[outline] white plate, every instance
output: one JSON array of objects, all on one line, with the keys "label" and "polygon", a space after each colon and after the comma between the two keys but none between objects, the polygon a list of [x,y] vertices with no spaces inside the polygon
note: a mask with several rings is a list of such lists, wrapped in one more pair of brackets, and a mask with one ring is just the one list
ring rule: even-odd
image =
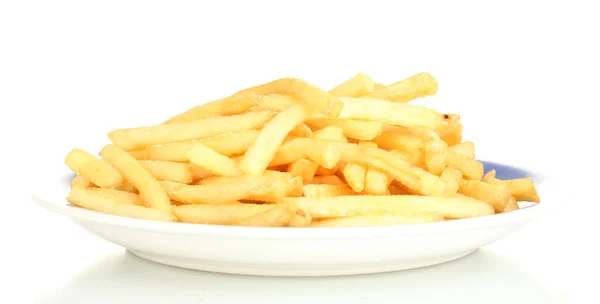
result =
[{"label": "white plate", "polygon": [[498,240],[518,230],[531,221],[551,198],[546,193],[549,181],[538,174],[499,164],[484,162],[487,170],[496,168],[499,178],[512,178],[532,176],[536,182],[543,204],[522,204],[523,209],[508,213],[468,219],[434,223],[381,227],[333,228],[275,228],[241,227],[158,222],[109,215],[69,205],[65,199],[69,189],[70,172],[43,179],[43,188],[33,195],[33,200],[44,207],[67,217],[76,224],[98,236],[123,247],[145,259],[168,265],[206,271],[253,275],[298,276],[322,276],[376,273],[410,269],[448,262],[466,256],[481,247]]}]

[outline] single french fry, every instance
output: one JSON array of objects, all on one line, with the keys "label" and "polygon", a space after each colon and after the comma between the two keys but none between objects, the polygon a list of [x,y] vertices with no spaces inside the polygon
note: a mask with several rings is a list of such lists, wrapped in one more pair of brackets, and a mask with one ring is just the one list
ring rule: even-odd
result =
[{"label": "single french fry", "polygon": [[346,181],[351,188],[356,192],[361,192],[364,190],[365,184],[366,168],[367,167],[352,163],[348,163],[343,170],[343,174]]},{"label": "single french fry", "polygon": [[158,180],[168,180],[177,182],[182,183],[191,183],[194,178],[194,172],[190,165],[184,163],[164,161],[139,161],[143,168],[147,170],[153,176]]},{"label": "single french fry", "polygon": [[483,181],[489,183],[494,180],[496,179],[496,171],[492,169],[486,173],[485,174],[483,178]]},{"label": "single french fry", "polygon": [[212,173],[204,169],[198,167],[192,164],[188,164],[192,173],[192,179],[195,181],[200,180],[205,178],[214,176]]},{"label": "single french fry", "polygon": [[245,152],[249,146],[256,138],[259,132],[258,130],[245,130],[247,131],[233,132],[218,135],[202,139],[158,145],[149,146],[144,149],[127,151],[139,160],[156,160],[182,162],[187,161],[187,154],[190,148],[196,143],[200,143],[210,148],[223,155],[230,156],[241,154]]},{"label": "single french fry", "polygon": [[443,141],[439,140],[433,140],[435,141],[430,141],[425,144],[424,153],[425,151],[425,163],[428,171],[435,175],[441,175],[446,166],[447,160],[447,156],[450,152],[447,152],[447,144]]},{"label": "single french fry", "polygon": [[446,159],[447,165],[455,168],[462,172],[463,176],[471,180],[475,180],[479,181],[483,179],[484,167],[482,163],[478,161],[471,158],[465,156],[455,151],[448,150],[446,155]]},{"label": "single french fry", "polygon": [[311,184],[340,185],[344,184],[344,183],[338,176],[334,175],[323,175],[321,176],[315,176],[311,181],[307,182],[307,184]]},{"label": "single french fry", "polygon": [[418,98],[420,98],[436,94],[438,90],[438,83],[434,77],[427,73],[420,73],[390,85],[376,90],[372,93],[367,95],[369,97],[388,100],[396,102],[408,102]]},{"label": "single french fry", "polygon": [[107,188],[91,188],[87,189],[92,193],[97,194],[102,196],[113,200],[121,204],[130,204],[148,207],[141,197],[137,194],[125,191],[118,190]]},{"label": "single french fry", "polygon": [[372,142],[376,143],[379,148],[385,149],[396,150],[406,152],[412,154],[416,152],[424,147],[424,143],[421,139],[404,132],[397,132],[397,130],[392,130],[388,131],[385,131],[380,135],[373,139]]},{"label": "single french fry", "polygon": [[319,166],[319,165],[312,161],[307,159],[300,159],[290,164],[287,171],[294,177],[301,177],[303,181],[308,181],[312,180]]},{"label": "single french fry", "polygon": [[457,170],[452,167],[446,167],[443,171],[440,177],[441,180],[445,183],[447,187],[452,189],[452,192],[456,193],[462,181],[462,176],[463,178],[461,171]]},{"label": "single french fry", "polygon": [[211,149],[200,143],[196,143],[188,152],[188,159],[192,164],[209,172],[215,175],[224,176],[239,176],[243,174],[238,168],[236,162],[228,157],[221,154],[212,149]]},{"label": "single french fry", "polygon": [[308,158],[321,166],[328,168],[333,168],[338,162],[340,157],[340,153],[337,146],[333,145],[333,143],[328,141],[305,138],[295,138],[288,141],[281,146],[269,164],[270,167],[279,165],[288,164],[303,158]]},{"label": "single french fry", "polygon": [[314,132],[311,137],[317,139],[327,140],[334,141],[347,142],[347,140],[344,135],[344,131],[342,128],[335,126],[328,126],[326,127]]},{"label": "single french fry", "polygon": [[309,225],[312,227],[355,227],[378,226],[387,226],[411,224],[425,223],[442,221],[445,219],[437,213],[418,213],[417,214],[395,215],[366,215],[345,217],[329,218],[314,221]]},{"label": "single french fry", "polygon": [[275,206],[271,204],[243,204],[238,202],[236,203],[229,203],[217,205],[207,204],[189,205],[173,206],[173,212],[174,214],[180,222],[200,224],[227,225],[232,225],[240,221],[240,219],[248,218],[271,209]]},{"label": "single french fry", "polygon": [[287,109],[279,114],[265,125],[255,140],[250,146],[242,159],[238,164],[238,168],[246,174],[253,175],[262,175],[275,156],[279,148],[290,131],[305,120],[307,114],[304,105],[297,105]]},{"label": "single french fry", "polygon": [[95,185],[88,179],[82,176],[78,175],[71,180],[71,188],[78,188],[85,189],[95,187]]},{"label": "single french fry", "polygon": [[472,159],[475,158],[475,147],[473,142],[467,141],[462,143],[461,143],[448,147],[449,150],[460,154],[464,156]]},{"label": "single french fry", "polygon": [[460,122],[460,115],[454,114],[448,114],[444,116],[444,120],[437,126],[436,131],[441,139],[446,142],[449,146],[453,146],[458,144],[462,142],[462,138],[463,126]]},{"label": "single french fry", "polygon": [[108,144],[100,151],[100,156],[118,170],[127,182],[139,190],[139,194],[146,203],[148,207],[154,208],[166,212],[171,212],[170,200],[167,194],[154,177],[135,159],[130,154],[113,144]]},{"label": "single french fry", "polygon": [[535,187],[534,181],[530,178],[523,178],[507,180],[500,180],[490,176],[487,178],[486,182],[493,185],[500,185],[504,186],[508,188],[511,194],[511,196],[515,197],[518,201],[526,201],[538,203],[540,202],[540,198]]},{"label": "single french fry", "polygon": [[87,179],[97,186],[104,188],[118,188],[122,186],[125,181],[119,171],[112,166],[107,162],[92,155],[85,151],[78,149],[73,149],[67,154],[65,161],[66,164],[74,173]]},{"label": "single french fry", "polygon": [[195,107],[171,118],[163,124],[189,122],[219,116],[225,116],[242,113],[254,106],[258,105],[261,96],[253,92],[243,92],[218,100]]},{"label": "single french fry", "polygon": [[375,195],[383,195],[387,193],[389,186],[391,182],[391,179],[386,173],[374,168],[368,168],[366,172],[365,179],[364,192],[368,194]]},{"label": "single french fry", "polygon": [[192,140],[210,137],[223,133],[245,131],[261,127],[264,123],[272,117],[273,112],[250,112],[243,114],[228,116],[207,118],[190,122],[165,124],[161,125],[135,128],[114,130],[108,133],[109,137],[114,144],[125,150],[132,150],[142,148],[147,146]]},{"label": "single french fry", "polygon": [[367,74],[363,73],[358,73],[358,74],[329,91],[329,93],[335,96],[342,97],[357,97],[369,94],[373,92],[374,88],[372,79]]},{"label": "single french fry", "polygon": [[396,103],[388,101],[362,97],[358,98],[343,97],[339,99],[344,103],[342,111],[338,117],[339,120],[348,119],[354,119],[372,121],[393,125],[408,127],[421,127],[431,129],[435,129],[444,122],[444,115],[431,109],[419,106],[403,103]]},{"label": "single french fry", "polygon": [[302,123],[298,125],[288,134],[292,136],[303,137],[311,137],[312,133],[312,131],[307,125]]},{"label": "single french fry", "polygon": [[291,189],[287,195],[287,196],[292,197],[298,197],[302,196],[302,191],[303,181],[301,177],[295,177],[288,180],[292,183]]},{"label": "single french fry", "polygon": [[254,92],[261,95],[278,94],[288,95],[306,104],[309,110],[315,110],[329,117],[337,117],[343,105],[337,98],[314,85],[300,79],[288,78],[282,78],[271,82],[260,85],[244,90]]},{"label": "single french fry", "polygon": [[325,128],[330,126],[334,126],[342,129],[345,136],[349,138],[354,138],[360,140],[370,140],[378,136],[383,131],[383,123],[376,121],[366,121],[347,119],[331,119],[317,118],[307,120],[307,124],[319,129]]},{"label": "single french fry", "polygon": [[355,196],[341,196],[315,199],[303,198],[284,198],[281,203],[288,204],[294,207],[310,214],[312,218],[320,218],[353,216],[373,214],[405,215],[419,213],[434,213],[451,218],[467,218],[494,214],[494,208],[486,203],[472,199],[464,199],[453,197],[437,197],[405,195],[373,196],[369,195],[359,195]]},{"label": "single french fry", "polygon": [[72,204],[87,209],[110,214],[141,219],[160,221],[174,221],[177,219],[171,213],[161,210],[132,204],[120,203],[115,200],[94,192],[90,189],[72,188],[66,199]]},{"label": "single french fry", "polygon": [[295,210],[285,205],[274,205],[274,207],[263,212],[244,219],[239,220],[235,225],[242,226],[265,227],[283,227],[288,226],[292,218],[295,217]]},{"label": "single french fry", "polygon": [[510,190],[505,185],[494,185],[486,183],[482,181],[472,180],[463,181],[459,187],[458,191],[459,193],[476,199],[487,203],[494,207],[497,212],[502,212],[506,207],[510,198],[511,194]]},{"label": "single french fry", "polygon": [[309,184],[302,187],[303,192],[303,196],[309,198],[315,198],[328,197],[350,195],[356,195],[357,193],[353,190],[346,184],[333,185],[323,184]]}]

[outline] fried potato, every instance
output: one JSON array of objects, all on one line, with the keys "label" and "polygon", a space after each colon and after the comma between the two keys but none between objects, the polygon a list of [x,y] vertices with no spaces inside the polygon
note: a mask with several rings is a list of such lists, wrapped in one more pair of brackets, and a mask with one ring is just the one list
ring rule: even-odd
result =
[{"label": "fried potato", "polygon": [[361,192],[364,190],[365,186],[366,167],[356,164],[352,163],[348,163],[343,170],[343,175],[345,180],[352,189],[356,192]]},{"label": "fried potato", "polygon": [[358,194],[347,185],[345,184],[332,185],[326,184],[309,184],[302,187],[303,192],[303,196],[307,198],[316,198],[329,197],[349,195],[354,195]]},{"label": "fried potato", "polygon": [[331,218],[327,218],[314,221],[309,225],[312,227],[355,227],[378,226],[388,226],[410,224],[425,223],[443,221],[444,217],[434,213],[416,213],[418,214],[394,215],[367,215],[343,217]]},{"label": "fried potato", "polygon": [[275,166],[292,163],[293,162],[303,158],[308,158],[321,166],[328,168],[333,168],[338,162],[340,157],[340,153],[337,146],[328,141],[305,138],[295,138],[283,144],[270,162],[269,166]]},{"label": "fried potato", "polygon": [[274,205],[268,204],[242,204],[238,202],[234,203],[230,203],[217,205],[207,204],[189,205],[173,206],[173,213],[180,222],[188,223],[203,224],[226,225],[233,225],[237,223],[242,219],[248,218],[274,208]]},{"label": "fried potato", "polygon": [[288,172],[294,177],[301,177],[303,181],[308,181],[312,180],[319,166],[319,165],[312,161],[307,159],[300,159],[290,164],[288,168]]},{"label": "fried potato", "polygon": [[420,73],[385,87],[377,89],[372,93],[367,95],[368,97],[388,100],[396,102],[408,102],[418,98],[424,97],[436,94],[438,90],[438,83],[434,77],[427,73]]},{"label": "fried potato", "polygon": [[433,140],[435,141],[430,141],[425,144],[424,153],[426,166],[429,172],[435,175],[440,175],[446,167],[448,151],[447,153],[447,144],[439,139],[439,141]]},{"label": "fried potato", "polygon": [[317,139],[328,140],[332,141],[347,142],[347,140],[345,136],[344,135],[344,131],[342,128],[335,126],[329,126],[314,132],[311,137]]},{"label": "fried potato", "polygon": [[391,182],[391,179],[386,173],[374,168],[368,168],[365,175],[364,184],[364,192],[368,194],[377,195],[383,195],[388,192],[388,188]]},{"label": "fried potato", "polygon": [[132,150],[154,145],[185,141],[204,138],[230,132],[236,132],[249,130],[261,127],[263,124],[273,116],[273,112],[250,112],[248,113],[230,116],[207,118],[190,122],[165,124],[154,126],[115,130],[108,133],[109,137],[114,144],[119,147],[126,150]]},{"label": "fried potato", "polygon": [[319,166],[315,174],[315,176],[328,176],[336,174],[340,169],[340,165],[338,161],[332,168],[329,168],[329,169],[322,166]]},{"label": "fried potato", "polygon": [[290,208],[289,206],[281,205],[275,205],[270,209],[252,216],[248,218],[242,219],[236,223],[239,226],[269,227],[283,227],[287,226],[295,215],[295,209]]},{"label": "fried potato", "polygon": [[386,86],[380,83],[375,83],[373,84],[374,90],[379,90],[385,88]]},{"label": "fried potato", "polygon": [[487,203],[494,207],[497,212],[502,212],[508,203],[511,196],[510,190],[505,185],[494,185],[486,183],[482,181],[473,180],[463,181],[458,190],[459,193],[476,199]]},{"label": "fried potato", "polygon": [[109,164],[109,163],[90,154],[85,151],[78,149],[73,149],[68,154],[65,160],[66,165],[76,174],[85,178],[102,188],[118,188],[122,186],[125,181],[119,171]]},{"label": "fried potato", "polygon": [[341,217],[374,214],[405,215],[419,213],[435,213],[450,218],[460,219],[494,214],[494,208],[486,203],[471,199],[464,199],[453,197],[436,197],[404,195],[376,196],[362,195],[356,196],[341,196],[315,199],[303,198],[284,198],[282,202],[309,213],[313,219],[318,218]]},{"label": "fried potato", "polygon": [[502,212],[502,213],[506,213],[512,211],[518,210],[519,208],[518,204],[517,203],[517,199],[513,196],[511,196],[505,208]]},{"label": "fried potato", "polygon": [[436,131],[441,139],[446,142],[449,146],[453,146],[458,144],[462,142],[462,138],[463,126],[460,122],[460,116],[456,114],[449,114],[444,116],[444,120],[437,126]]},{"label": "fried potato", "polygon": [[316,119],[310,119],[305,122],[309,125],[319,129],[325,128],[331,126],[337,127],[342,129],[343,133],[346,137],[361,140],[370,140],[378,136],[383,131],[383,125],[381,122],[371,121],[366,121],[347,119],[328,119],[318,118]]},{"label": "fried potato", "polygon": [[312,180],[307,183],[310,184],[320,184],[339,185],[344,184],[344,183],[338,176],[334,175],[323,175],[321,176],[314,176]]},{"label": "fried potato", "polygon": [[243,174],[238,168],[236,162],[228,157],[218,153],[214,150],[207,147],[200,143],[196,143],[188,152],[188,159],[190,163],[209,172],[214,175],[223,176],[239,176]]},{"label": "fried potato", "polygon": [[170,200],[163,188],[159,185],[157,180],[135,159],[125,151],[115,145],[109,144],[104,147],[100,152],[100,156],[118,170],[127,182],[134,186],[139,192],[142,198],[147,204],[147,206],[166,212],[171,212]]},{"label": "fried potato", "polygon": [[283,78],[271,82],[260,85],[245,90],[242,92],[254,92],[261,95],[278,94],[288,95],[306,104],[309,110],[314,110],[327,116],[334,118],[338,116],[343,105],[337,98],[314,85],[300,79],[288,78]]},{"label": "fried potato", "polygon": [[312,130],[305,124],[301,124],[297,126],[289,133],[291,136],[304,137],[311,137],[312,135]]},{"label": "fried potato", "polygon": [[358,74],[329,91],[329,93],[335,96],[342,97],[357,97],[369,94],[374,91],[374,86],[371,77],[364,73],[358,73]]},{"label": "fried potato", "polygon": [[468,141],[466,142],[461,143],[448,147],[449,150],[455,152],[464,156],[472,159],[475,158],[475,147],[473,142]]},{"label": "fried potato", "polygon": [[94,192],[90,189],[72,188],[67,197],[67,201],[74,205],[87,209],[110,214],[141,219],[159,221],[174,221],[177,219],[171,213],[159,209],[149,208],[133,204],[121,203],[115,200]]},{"label": "fried potato", "polygon": [[465,177],[471,180],[482,180],[483,177],[484,167],[482,163],[471,158],[469,158],[457,152],[449,150],[446,155],[446,159],[448,166],[452,166],[462,172]]},{"label": "fried potato", "polygon": [[114,201],[121,204],[130,204],[148,207],[141,197],[137,194],[125,191],[118,190],[106,188],[88,188],[89,192],[105,197]]},{"label": "fried potato", "polygon": [[535,187],[534,181],[530,178],[523,178],[508,180],[500,180],[495,178],[495,170],[492,170],[490,175],[486,174],[484,181],[490,184],[495,185],[501,185],[507,187],[511,194],[511,196],[515,197],[518,201],[526,201],[538,203],[540,202],[539,196]]},{"label": "fried potato", "polygon": [[312,219],[309,214],[308,214],[301,210],[296,210],[295,214],[291,218],[289,223],[289,227],[307,227],[311,225]]},{"label": "fried potato", "polygon": [[244,93],[235,94],[231,96],[195,107],[171,118],[162,124],[177,123],[181,123],[194,121],[209,118],[221,116],[227,116],[242,113],[250,108],[259,104],[258,100],[262,97],[254,92],[242,92]]},{"label": "fried potato", "polygon": [[299,102],[292,97],[287,95],[279,94],[270,94],[268,95],[264,95],[259,98],[259,107],[269,110],[277,112],[281,112],[299,103]]},{"label": "fried potato", "polygon": [[191,183],[194,178],[194,171],[191,166],[185,163],[174,162],[164,161],[139,161],[143,168],[147,170],[153,176],[158,180],[168,180],[177,182],[182,183]]},{"label": "fried potato", "polygon": [[242,159],[238,164],[239,169],[245,174],[254,175],[262,175],[273,159],[288,133],[305,120],[307,115],[305,107],[301,105],[297,105],[287,109],[279,114],[265,125],[254,142],[250,146]]},{"label": "fried potato", "polygon": [[456,193],[462,181],[462,176],[463,178],[461,171],[457,170],[452,167],[448,167],[443,170],[443,171],[440,177],[441,180],[445,183],[447,187],[452,189],[452,192]]}]

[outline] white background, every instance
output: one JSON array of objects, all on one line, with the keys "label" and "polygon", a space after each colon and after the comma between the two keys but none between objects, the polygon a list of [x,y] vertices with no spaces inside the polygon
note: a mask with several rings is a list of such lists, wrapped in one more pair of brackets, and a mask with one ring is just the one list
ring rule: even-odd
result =
[{"label": "white background", "polygon": [[[136,299],[149,303],[282,303],[282,296],[295,296],[292,303],[328,303],[335,299],[351,303],[483,303],[591,303],[597,276],[597,239],[598,224],[597,165],[599,82],[598,11],[591,1],[521,1],[208,1],[0,1],[0,104],[2,180],[1,250],[1,303],[133,303]],[[272,279],[206,274],[159,266],[128,255],[125,251],[83,231],[70,222],[35,205],[29,195],[42,176],[51,174],[71,148],[78,147],[95,152],[107,141],[106,132],[116,128],[155,124],[187,108],[278,77],[300,77],[327,89],[363,70],[379,82],[390,83],[426,70],[439,80],[439,94],[419,102],[442,111],[462,114],[466,139],[476,142],[478,157],[534,169],[561,181],[555,197],[543,198],[549,204],[544,216],[518,233],[457,262],[430,268],[391,274],[332,279]]]}]

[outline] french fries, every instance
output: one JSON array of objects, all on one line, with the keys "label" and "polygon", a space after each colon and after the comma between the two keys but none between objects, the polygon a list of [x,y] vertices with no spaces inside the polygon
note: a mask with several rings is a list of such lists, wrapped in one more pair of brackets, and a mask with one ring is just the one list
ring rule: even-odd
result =
[{"label": "french fries", "polygon": [[475,158],[475,143],[463,140],[463,127],[458,114],[443,113],[407,102],[437,93],[437,80],[427,73],[421,73],[389,85],[376,84],[366,73],[359,73],[328,92],[301,79],[283,78],[238,91],[233,95],[192,108],[157,125],[113,130],[107,134],[111,142],[101,150],[98,157],[79,149],[70,150],[64,162],[75,174],[66,201],[82,208],[113,215],[149,220],[211,225],[311,228],[379,226],[421,224],[464,219],[518,211],[520,201],[541,202],[532,178],[499,180],[493,170],[484,174],[484,165]]}]

